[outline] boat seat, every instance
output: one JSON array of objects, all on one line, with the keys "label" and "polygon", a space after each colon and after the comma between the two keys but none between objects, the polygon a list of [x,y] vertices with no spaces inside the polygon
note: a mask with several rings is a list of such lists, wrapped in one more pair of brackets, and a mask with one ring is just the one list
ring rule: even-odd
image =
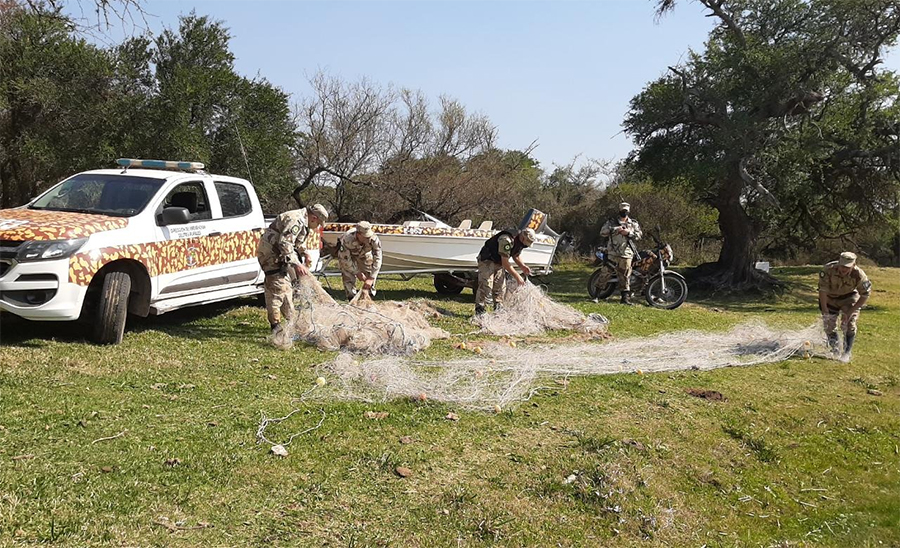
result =
[{"label": "boat seat", "polygon": [[472,224],[472,222],[470,219],[466,219],[462,221],[458,227],[460,229],[470,229]]},{"label": "boat seat", "polygon": [[479,230],[491,230],[493,225],[493,222],[488,220],[481,223],[480,227],[479,225]]}]

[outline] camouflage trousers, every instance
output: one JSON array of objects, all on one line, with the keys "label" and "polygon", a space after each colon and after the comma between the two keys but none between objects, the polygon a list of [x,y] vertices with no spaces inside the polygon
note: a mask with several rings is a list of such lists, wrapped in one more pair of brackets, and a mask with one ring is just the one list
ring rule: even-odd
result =
[{"label": "camouflage trousers", "polygon": [[261,268],[266,274],[264,284],[264,292],[268,322],[273,326],[282,322],[282,320],[290,321],[293,317],[292,286],[291,280],[283,266],[279,261],[274,249],[265,240],[261,240],[257,252],[257,257]]},{"label": "camouflage trousers", "polygon": [[[356,285],[358,273],[362,273],[367,278],[377,279],[377,274],[372,272],[373,260],[371,254],[365,254],[357,259],[342,252],[338,257],[342,280],[348,300],[353,298],[357,292]],[[374,296],[374,283],[371,291]]]},{"label": "camouflage trousers", "polygon": [[268,322],[273,326],[284,321],[289,322],[293,317],[293,300],[292,298],[293,288],[290,277],[285,274],[273,274],[265,276],[264,287],[265,300]]},{"label": "camouflage trousers", "polygon": [[616,271],[618,283],[617,287],[621,291],[626,292],[630,292],[630,279],[632,272],[632,257],[611,257],[616,264]]},{"label": "camouflage trousers", "polygon": [[478,261],[478,284],[476,292],[476,307],[485,307],[487,302],[488,294],[492,295],[495,307],[502,303],[505,286],[505,272],[501,264],[496,263],[492,261]]},{"label": "camouflage trousers", "polygon": [[826,297],[826,306],[828,314],[823,315],[824,328],[827,335],[835,333],[837,329],[839,315],[842,315],[844,319],[848,324],[846,335],[855,335],[857,331],[857,322],[859,314],[859,310],[850,313],[853,306],[859,299],[859,294],[855,292],[850,295],[839,298]]}]

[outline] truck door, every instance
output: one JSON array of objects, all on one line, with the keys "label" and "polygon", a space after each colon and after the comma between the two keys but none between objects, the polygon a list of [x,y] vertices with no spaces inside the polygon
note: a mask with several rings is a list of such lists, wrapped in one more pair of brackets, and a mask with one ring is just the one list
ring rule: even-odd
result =
[{"label": "truck door", "polygon": [[[200,179],[179,183],[171,189],[157,207],[157,246],[156,263],[158,295],[163,299],[189,293],[205,291],[216,285],[214,269],[211,264],[210,255],[207,245],[207,235],[214,230],[211,225],[212,212],[207,181]],[[161,227],[163,209],[169,207],[182,207],[188,210],[189,223]]]},{"label": "truck door", "polygon": [[214,180],[213,212],[212,231],[207,234],[205,245],[215,266],[220,286],[248,285],[257,281],[261,274],[256,254],[258,240],[262,232],[262,217],[254,207],[253,195],[247,184],[238,182]]}]

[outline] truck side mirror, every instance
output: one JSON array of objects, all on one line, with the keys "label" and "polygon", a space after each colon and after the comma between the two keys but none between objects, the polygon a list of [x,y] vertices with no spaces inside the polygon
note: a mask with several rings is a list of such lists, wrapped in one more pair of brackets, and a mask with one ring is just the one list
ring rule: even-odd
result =
[{"label": "truck side mirror", "polygon": [[188,209],[183,207],[165,207],[160,216],[161,226],[185,224],[190,222],[190,215]]}]

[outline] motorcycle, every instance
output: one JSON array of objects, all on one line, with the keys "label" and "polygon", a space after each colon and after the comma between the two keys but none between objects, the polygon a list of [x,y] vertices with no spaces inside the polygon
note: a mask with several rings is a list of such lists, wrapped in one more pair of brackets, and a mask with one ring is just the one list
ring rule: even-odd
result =
[{"label": "motorcycle", "polygon": [[[674,255],[671,246],[660,241],[656,235],[651,234],[656,244],[655,249],[640,251],[633,261],[630,285],[633,292],[643,292],[645,298],[652,307],[670,310],[678,307],[685,302],[688,292],[687,283],[682,275],[665,269],[672,262]],[[606,249],[601,247],[595,252],[597,269],[593,272],[588,282],[588,293],[595,300],[607,299],[616,289],[618,282],[615,263],[610,259]]]}]

